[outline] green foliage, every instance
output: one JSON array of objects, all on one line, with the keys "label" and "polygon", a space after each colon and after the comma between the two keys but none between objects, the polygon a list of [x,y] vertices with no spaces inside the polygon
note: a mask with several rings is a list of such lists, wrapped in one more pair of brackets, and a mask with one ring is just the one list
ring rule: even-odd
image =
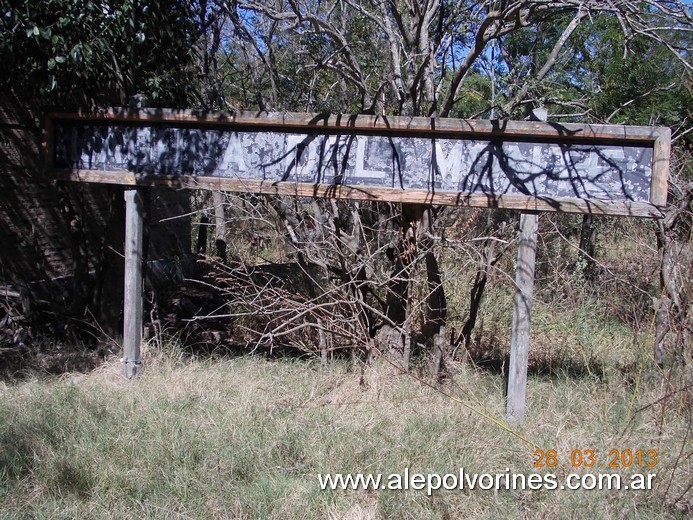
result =
[{"label": "green foliage", "polygon": [[458,99],[451,117],[467,118],[478,117],[488,117],[488,111],[490,103],[492,99],[492,79],[482,72],[475,71],[469,75],[467,79],[461,87]]},{"label": "green foliage", "polygon": [[[626,40],[621,26],[615,16],[607,13],[597,13],[582,22],[560,53],[556,64],[543,81],[537,82],[531,79],[547,60],[553,47],[572,18],[573,13],[567,13],[514,32],[501,40],[502,64],[498,90],[510,94],[525,81],[530,81],[527,98],[535,104],[544,104],[553,113],[576,113],[576,120],[638,125],[661,124],[675,127],[684,123],[691,118],[691,77],[679,59],[662,43],[641,35],[636,35]],[[691,49],[690,33],[672,33],[667,38],[669,43],[680,49]],[[678,22],[671,20],[672,27]]]},{"label": "green foliage", "polygon": [[693,83],[680,62],[661,44],[653,40],[637,37],[629,43],[629,52],[624,56],[624,44],[622,34],[608,25],[602,30],[601,37],[592,39],[589,57],[585,66],[591,80],[594,96],[591,105],[597,119],[614,118],[610,122],[635,125],[663,124],[675,127],[683,123],[687,116],[691,117],[691,90]]},{"label": "green foliage", "polygon": [[40,97],[44,102],[103,103],[125,104],[132,95],[145,94],[153,104],[173,105],[180,104],[187,98],[190,85],[186,72],[192,59],[192,47],[196,37],[196,29],[192,21],[189,3],[181,0],[115,0],[88,2],[73,0],[53,0],[38,2],[11,0],[0,7],[0,65],[4,72],[1,87]]}]

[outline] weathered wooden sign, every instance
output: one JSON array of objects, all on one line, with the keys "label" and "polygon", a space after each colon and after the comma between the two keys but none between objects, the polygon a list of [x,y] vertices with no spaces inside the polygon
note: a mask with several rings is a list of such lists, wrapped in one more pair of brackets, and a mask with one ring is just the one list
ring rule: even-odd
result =
[{"label": "weathered wooden sign", "polygon": [[666,201],[666,181],[669,161],[670,135],[667,128],[581,125],[534,122],[492,121],[365,116],[246,113],[229,114],[188,111],[113,109],[99,114],[49,113],[45,145],[50,167],[62,179],[130,185],[168,185],[240,191],[358,199],[638,216],[658,216]]}]

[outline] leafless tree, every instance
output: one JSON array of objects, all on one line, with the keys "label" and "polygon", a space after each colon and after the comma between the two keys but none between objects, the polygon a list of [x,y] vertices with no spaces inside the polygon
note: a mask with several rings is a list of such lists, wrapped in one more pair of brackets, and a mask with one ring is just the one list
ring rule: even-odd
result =
[{"label": "leafless tree", "polygon": [[[537,98],[538,86],[549,80],[553,70],[568,58],[578,30],[601,15],[615,18],[624,36],[624,54],[629,53],[629,42],[637,35],[659,41],[690,70],[686,49],[680,48],[676,35],[691,32],[691,14],[684,2],[677,0],[648,0],[642,3],[623,0],[503,0],[492,1],[396,0],[218,0],[213,4],[218,30],[212,42],[215,55],[226,53],[216,66],[226,80],[227,106],[267,110],[320,111],[445,117],[461,115],[461,89],[480,63],[489,60],[494,45],[502,56],[504,38],[527,27],[553,24],[562,28],[550,43],[543,62],[518,75],[518,80],[493,95],[479,115],[523,118],[533,106],[545,102]],[[447,310],[435,246],[435,209],[429,206],[403,205],[401,209],[317,202],[299,207],[278,199],[268,203],[296,251],[301,266],[320,265],[326,279],[338,280],[330,289],[318,284],[323,294],[339,295],[339,300],[357,306],[361,330],[376,347],[406,367],[413,337],[422,332],[434,350],[433,359],[443,360],[448,345]],[[427,281],[425,303],[415,302],[412,284],[419,270]],[[314,315],[311,327],[319,330],[335,325],[324,315]],[[416,306],[426,316],[413,332],[412,312]],[[365,224],[366,213],[385,212],[371,228]],[[494,250],[481,258],[480,273],[493,262]],[[326,257],[323,240],[340,253]],[[279,332],[271,327],[258,341],[262,342]],[[576,100],[570,109],[573,116],[584,107]],[[389,272],[386,283],[379,279],[385,265]],[[300,216],[305,207],[311,207],[310,218]],[[336,223],[349,221],[349,230]],[[436,372],[440,372],[440,362],[434,362]],[[387,246],[379,237],[385,232]]]}]

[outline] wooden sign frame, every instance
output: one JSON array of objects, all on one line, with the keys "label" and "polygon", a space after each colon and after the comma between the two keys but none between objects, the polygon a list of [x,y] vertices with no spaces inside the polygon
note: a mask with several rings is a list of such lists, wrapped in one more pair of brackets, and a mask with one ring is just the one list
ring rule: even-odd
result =
[{"label": "wooden sign frame", "polygon": [[[356,116],[284,113],[243,112],[231,113],[161,109],[124,109],[113,108],[93,113],[51,111],[46,114],[43,143],[43,151],[49,173],[58,180],[141,186],[161,186],[311,197],[317,197],[511,209],[526,211],[549,211],[661,218],[667,195],[667,179],[670,157],[670,129],[662,127],[621,126],[547,123],[538,121],[472,120],[417,118],[361,115]],[[536,144],[541,146],[634,147],[651,150],[649,193],[647,200],[608,200],[599,198],[538,196],[519,193],[490,193],[438,190],[431,184],[427,189],[315,182],[275,179],[258,179],[212,175],[193,175],[186,172],[156,173],[132,170],[116,171],[106,168],[57,167],[55,163],[55,128],[67,125],[78,125],[216,130],[221,129],[232,132],[275,132],[280,135],[302,132],[313,135],[378,136],[403,140],[414,138],[424,140],[482,140],[502,146],[509,142]]]}]

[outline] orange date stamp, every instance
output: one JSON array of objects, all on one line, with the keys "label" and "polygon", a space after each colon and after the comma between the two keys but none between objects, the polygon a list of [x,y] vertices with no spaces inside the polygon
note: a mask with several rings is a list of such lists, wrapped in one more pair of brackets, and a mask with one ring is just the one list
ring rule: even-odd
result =
[{"label": "orange date stamp", "polygon": [[600,453],[596,450],[590,449],[575,449],[569,452],[561,453],[554,449],[543,450],[538,449],[533,452],[533,466],[539,468],[545,467],[552,468],[562,466],[582,467],[589,468],[593,467],[626,468],[632,467],[641,468],[654,468],[658,462],[656,449],[647,450],[615,449],[608,450],[608,454]]}]

